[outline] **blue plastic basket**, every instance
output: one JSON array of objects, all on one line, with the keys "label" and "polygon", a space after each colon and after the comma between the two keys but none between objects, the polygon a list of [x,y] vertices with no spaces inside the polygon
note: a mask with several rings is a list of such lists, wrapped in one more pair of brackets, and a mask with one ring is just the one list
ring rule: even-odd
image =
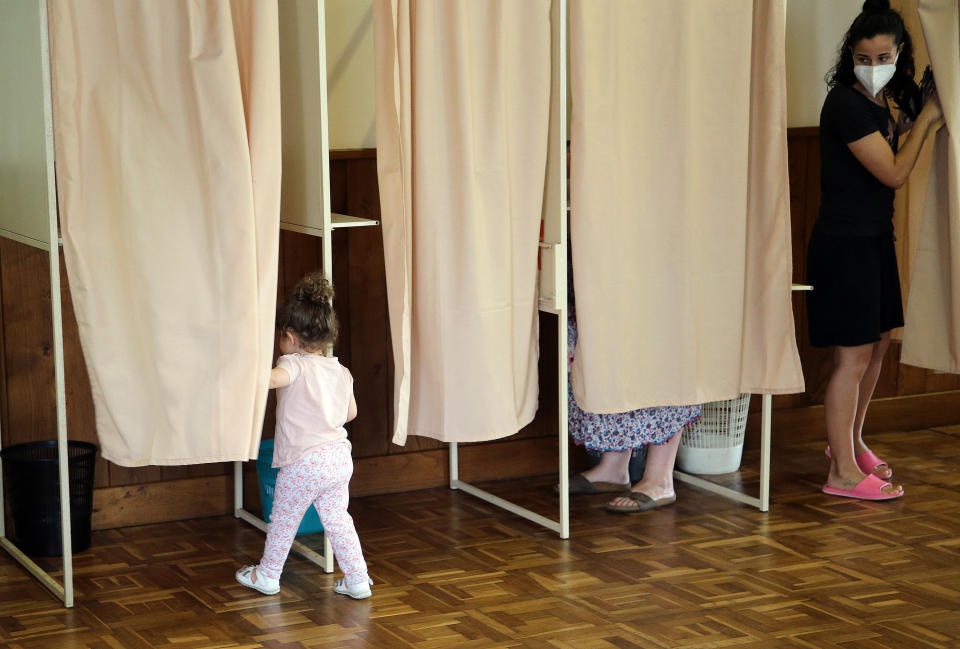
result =
[{"label": "blue plastic basket", "polygon": [[[256,466],[263,512],[263,519],[269,522],[273,504],[276,483],[279,470],[271,467],[273,457],[274,439],[266,439],[261,441]],[[312,534],[323,531],[323,527],[315,508],[311,505],[307,510],[298,529],[297,535]]]}]

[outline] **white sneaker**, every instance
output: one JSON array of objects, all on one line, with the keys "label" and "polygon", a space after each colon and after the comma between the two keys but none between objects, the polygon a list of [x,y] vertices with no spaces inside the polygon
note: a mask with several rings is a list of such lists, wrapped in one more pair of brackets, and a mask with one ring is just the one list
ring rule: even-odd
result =
[{"label": "white sneaker", "polygon": [[351,586],[347,586],[344,579],[337,579],[334,584],[334,592],[338,594],[343,594],[355,599],[365,599],[370,597],[372,593],[370,588],[373,584],[373,580],[368,577],[368,584],[358,584]]},{"label": "white sneaker", "polygon": [[267,595],[273,595],[279,593],[280,589],[279,584],[279,579],[272,579],[264,576],[258,572],[256,576],[256,583],[253,579],[253,570],[258,567],[253,565],[242,568],[237,571],[235,576],[237,581],[243,585],[256,590]]}]

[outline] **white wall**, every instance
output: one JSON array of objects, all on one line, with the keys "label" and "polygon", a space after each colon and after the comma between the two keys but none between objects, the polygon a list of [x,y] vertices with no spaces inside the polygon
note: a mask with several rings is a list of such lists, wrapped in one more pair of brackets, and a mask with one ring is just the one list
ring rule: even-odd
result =
[{"label": "white wall", "polygon": [[835,64],[838,49],[845,32],[862,8],[863,0],[787,0],[786,53],[788,104],[788,126],[793,127],[818,126],[819,114],[827,89],[824,78],[828,70]]},{"label": "white wall", "polygon": [[376,147],[374,101],[374,57],[372,0],[326,0],[326,30],[330,149],[371,148]]},{"label": "white wall", "polygon": [[43,105],[42,49],[39,4],[35,2],[0,0],[0,229],[3,235],[34,246],[45,247],[49,241],[48,154]]},{"label": "white wall", "polygon": [[[374,78],[374,59],[372,25],[372,0],[326,0],[330,146],[335,149],[375,147]],[[835,61],[838,47],[845,31],[862,7],[862,0],[787,0],[787,44],[788,122],[791,127],[814,126],[818,125],[820,109],[827,90],[823,77]]]}]

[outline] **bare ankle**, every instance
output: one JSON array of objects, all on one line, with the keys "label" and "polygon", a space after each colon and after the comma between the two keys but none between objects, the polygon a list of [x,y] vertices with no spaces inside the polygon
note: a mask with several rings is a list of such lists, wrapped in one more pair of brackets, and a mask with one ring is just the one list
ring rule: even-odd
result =
[{"label": "bare ankle", "polygon": [[635,484],[631,487],[631,491],[644,493],[654,498],[667,497],[675,495],[672,481],[670,482],[654,482],[642,481]]},{"label": "bare ankle", "polygon": [[619,484],[625,484],[629,482],[629,474],[619,475],[612,471],[606,470],[599,465],[588,470],[582,472],[583,476],[592,483],[599,482],[609,482]]},{"label": "bare ankle", "polygon": [[828,477],[828,482],[837,485],[854,485],[860,482],[867,476],[856,466],[850,467],[840,467],[835,461],[831,461],[830,471]]}]

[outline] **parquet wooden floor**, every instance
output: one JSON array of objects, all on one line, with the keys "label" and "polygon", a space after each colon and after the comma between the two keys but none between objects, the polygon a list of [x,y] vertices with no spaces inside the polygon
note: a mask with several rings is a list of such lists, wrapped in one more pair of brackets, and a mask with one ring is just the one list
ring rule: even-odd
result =
[{"label": "parquet wooden floor", "polygon": [[[789,649],[960,648],[960,429],[956,428],[872,436],[875,451],[891,460],[908,493],[892,503],[859,502],[825,497],[818,492],[825,468],[821,445],[807,444],[779,449],[774,459],[773,511],[767,514],[679,484],[677,506],[627,518],[603,512],[600,498],[575,499],[570,542],[462,493],[439,490],[358,499],[351,505],[376,584],[372,599],[356,602],[331,593],[333,579],[296,556],[290,558],[279,596],[264,597],[233,582],[234,569],[259,557],[264,535],[240,521],[225,517],[94,533],[93,549],[76,556],[77,607],[68,611],[0,551],[0,647],[7,649],[73,648],[96,649],[264,648],[275,649],[504,649],[520,647],[551,649]],[[556,508],[550,479],[495,484],[489,488],[551,515]],[[748,489],[755,489],[754,457],[747,456],[740,479]]]}]

